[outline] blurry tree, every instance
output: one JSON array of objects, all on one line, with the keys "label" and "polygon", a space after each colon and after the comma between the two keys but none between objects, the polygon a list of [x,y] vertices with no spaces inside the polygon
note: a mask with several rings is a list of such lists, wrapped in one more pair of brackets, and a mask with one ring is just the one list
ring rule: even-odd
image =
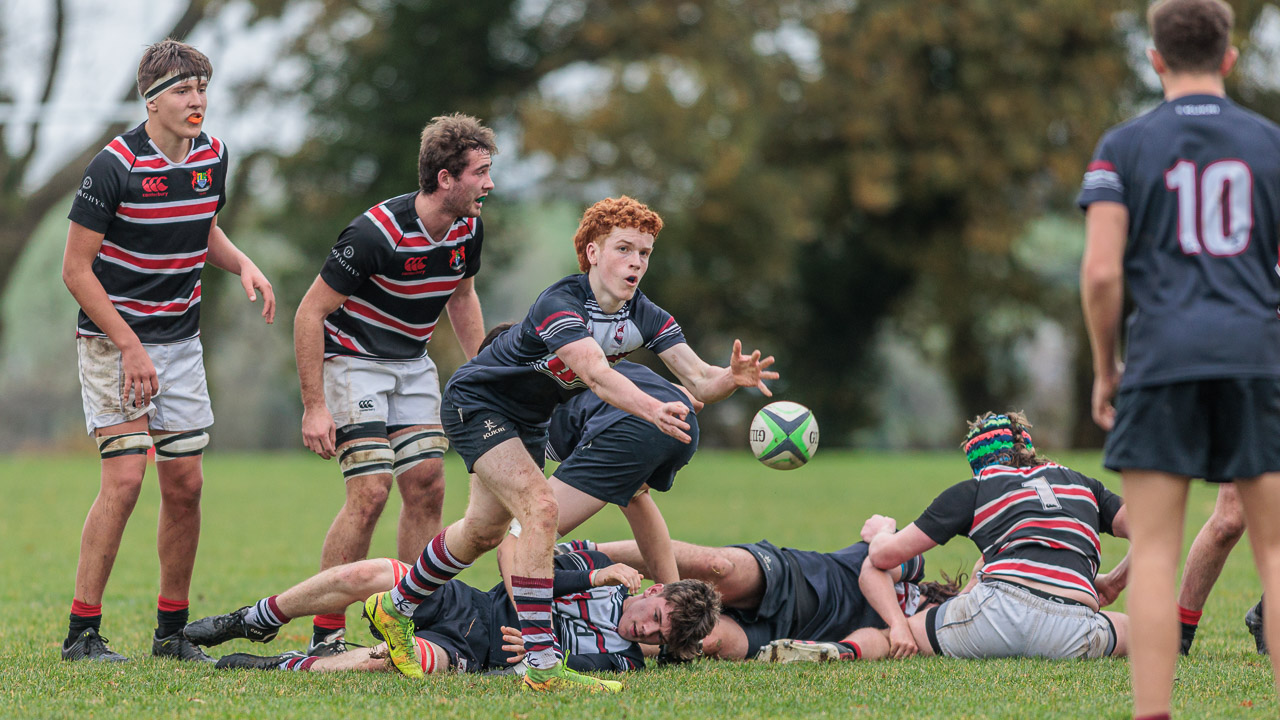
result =
[{"label": "blurry tree", "polygon": [[1020,268],[1009,246],[1028,219],[1068,203],[1101,129],[1117,119],[1117,100],[1135,87],[1114,2],[887,0],[875,3],[726,0],[696,4],[677,0],[632,3],[551,1],[582,12],[559,32],[560,47],[546,59],[586,58],[602,76],[594,103],[586,108],[537,97],[523,108],[527,144],[558,157],[561,178],[570,182],[606,180],[655,204],[669,217],[646,287],[689,326],[764,337],[794,382],[788,395],[816,408],[830,437],[869,421],[865,399],[874,389],[874,373],[864,364],[878,328],[911,296],[914,312],[901,314],[906,331],[944,329],[944,363],[965,413],[994,405],[1017,389],[1017,374],[1002,363],[1016,334],[992,326],[998,308],[1041,301],[1039,284]]}]

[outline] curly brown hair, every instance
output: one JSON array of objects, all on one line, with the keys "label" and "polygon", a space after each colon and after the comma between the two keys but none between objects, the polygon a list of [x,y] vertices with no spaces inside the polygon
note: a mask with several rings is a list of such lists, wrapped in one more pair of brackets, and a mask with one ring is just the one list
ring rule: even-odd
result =
[{"label": "curly brown hair", "polygon": [[1147,17],[1154,45],[1171,72],[1210,73],[1218,70],[1229,46],[1234,17],[1232,7],[1221,0],[1164,0],[1150,6]]},{"label": "curly brown hair", "polygon": [[212,78],[212,65],[208,57],[188,44],[170,38],[150,45],[145,49],[138,67],[136,79],[139,95],[145,97],[146,90],[158,79],[171,72]]},{"label": "curly brown hair", "polygon": [[701,654],[701,642],[714,628],[721,610],[721,600],[719,592],[708,583],[694,579],[686,579],[666,584],[660,596],[666,600],[669,606],[667,616],[671,625],[671,632],[666,644],[667,652],[674,657],[687,659]]},{"label": "curly brown hair", "polygon": [[419,181],[421,191],[426,194],[434,193],[438,188],[439,171],[444,170],[454,177],[460,176],[467,167],[470,150],[478,150],[495,156],[498,152],[493,131],[476,118],[460,113],[436,117],[422,130],[419,159]]},{"label": "curly brown hair", "polygon": [[593,242],[602,242],[614,228],[631,228],[650,235],[656,238],[663,226],[662,218],[647,206],[632,198],[624,195],[618,198],[607,198],[592,205],[585,211],[574,237],[574,245],[577,255],[581,272],[587,272],[589,265],[586,254],[586,247]]}]

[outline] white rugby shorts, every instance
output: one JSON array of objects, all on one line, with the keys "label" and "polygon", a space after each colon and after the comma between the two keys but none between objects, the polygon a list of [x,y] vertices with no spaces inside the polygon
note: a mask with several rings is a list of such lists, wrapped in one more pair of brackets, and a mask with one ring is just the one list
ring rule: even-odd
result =
[{"label": "white rugby shorts", "polygon": [[93,436],[95,429],[117,425],[147,415],[149,430],[167,433],[205,429],[214,423],[203,361],[203,350],[199,336],[175,343],[143,346],[152,362],[157,374],[159,389],[145,408],[134,407],[132,389],[125,387],[122,354],[110,339],[105,337],[84,336],[77,338],[78,367],[88,434]]},{"label": "white rugby shorts", "polygon": [[388,425],[420,425],[439,426],[441,395],[437,368],[428,355],[421,358],[405,361],[386,361],[344,356],[327,357],[324,362],[324,386],[327,406],[338,428],[353,424],[372,422],[382,422]]}]

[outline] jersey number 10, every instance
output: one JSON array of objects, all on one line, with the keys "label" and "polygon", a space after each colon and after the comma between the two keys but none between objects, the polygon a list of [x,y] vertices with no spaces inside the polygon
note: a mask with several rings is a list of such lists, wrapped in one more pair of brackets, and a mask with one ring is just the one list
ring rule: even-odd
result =
[{"label": "jersey number 10", "polygon": [[1184,253],[1191,255],[1199,254],[1203,250],[1214,256],[1231,256],[1241,254],[1248,246],[1253,222],[1252,203],[1252,175],[1249,166],[1241,160],[1227,159],[1210,163],[1199,176],[1197,184],[1197,166],[1193,161],[1181,160],[1165,173],[1166,188],[1177,193],[1178,209],[1178,238]]}]

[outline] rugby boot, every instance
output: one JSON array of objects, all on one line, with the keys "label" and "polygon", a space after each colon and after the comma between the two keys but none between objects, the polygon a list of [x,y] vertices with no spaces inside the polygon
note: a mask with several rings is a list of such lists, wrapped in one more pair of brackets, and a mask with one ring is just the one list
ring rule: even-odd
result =
[{"label": "rugby boot", "polygon": [[152,656],[159,658],[169,658],[184,661],[194,662],[215,663],[215,659],[207,655],[188,639],[179,631],[167,636],[159,638],[153,637]]},{"label": "rugby boot", "polygon": [[274,670],[279,669],[282,664],[291,659],[307,657],[302,653],[295,651],[289,651],[279,655],[269,656],[260,656],[244,653],[237,653],[224,656],[216,662],[215,669],[243,669]]},{"label": "rugby boot", "polygon": [[1261,600],[1247,612],[1244,619],[1247,628],[1253,636],[1258,654],[1265,655],[1269,653],[1264,632],[1262,610],[1262,600]]},{"label": "rugby boot", "polygon": [[339,628],[328,634],[319,642],[311,645],[307,651],[307,655],[315,657],[327,657],[337,655],[345,652],[351,647],[355,647],[354,645],[350,646],[345,642],[345,628]]},{"label": "rugby boot", "polygon": [[623,688],[621,682],[602,679],[578,673],[566,667],[563,661],[557,663],[550,668],[542,670],[529,667],[521,679],[521,686],[523,690],[535,692],[548,692],[564,690],[595,692],[621,692]]},{"label": "rugby boot", "polygon": [[365,602],[363,615],[369,622],[371,633],[386,642],[392,663],[400,673],[408,677],[421,679],[424,675],[415,637],[415,626],[412,618],[403,615],[397,611],[391,600],[391,593],[388,591],[370,596]]},{"label": "rugby boot", "polygon": [[233,639],[246,639],[259,643],[268,643],[277,636],[279,628],[263,629],[248,624],[244,620],[251,606],[245,606],[228,614],[205,617],[188,624],[182,631],[186,638],[196,645],[203,646],[215,646]]},{"label": "rugby boot", "polygon": [[68,642],[64,641],[61,651],[61,656],[64,661],[70,661],[87,660],[109,662],[128,662],[129,658],[113,651],[107,646],[108,640],[100,635],[95,628],[90,627],[81,632],[74,641]]},{"label": "rugby boot", "polygon": [[818,642],[788,639],[780,639],[763,646],[754,658],[759,661],[779,663],[804,662],[826,662],[847,659],[856,659],[854,655],[835,642]]}]

